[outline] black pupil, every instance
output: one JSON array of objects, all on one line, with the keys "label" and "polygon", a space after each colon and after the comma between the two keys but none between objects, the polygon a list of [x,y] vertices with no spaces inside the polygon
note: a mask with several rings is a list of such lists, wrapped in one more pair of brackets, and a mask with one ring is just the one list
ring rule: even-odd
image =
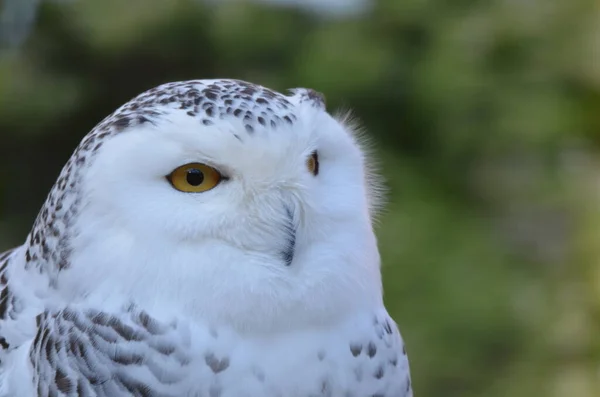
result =
[{"label": "black pupil", "polygon": [[189,169],[186,176],[186,180],[189,184],[193,186],[197,186],[201,184],[204,180],[204,175],[202,171],[198,169]]}]

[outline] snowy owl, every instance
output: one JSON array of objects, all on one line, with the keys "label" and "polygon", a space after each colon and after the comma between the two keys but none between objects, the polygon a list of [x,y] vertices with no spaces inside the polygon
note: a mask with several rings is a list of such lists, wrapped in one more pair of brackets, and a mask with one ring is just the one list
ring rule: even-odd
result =
[{"label": "snowy owl", "polygon": [[142,93],[99,123],[82,141],[61,172],[24,244],[0,255],[0,396],[21,397],[95,396],[296,397],[411,397],[412,393],[408,360],[401,334],[383,305],[379,254],[372,221],[378,198],[377,185],[356,135],[346,119],[333,117],[326,111],[323,96],[312,89],[296,88],[285,95],[248,82],[222,79],[167,83]]}]

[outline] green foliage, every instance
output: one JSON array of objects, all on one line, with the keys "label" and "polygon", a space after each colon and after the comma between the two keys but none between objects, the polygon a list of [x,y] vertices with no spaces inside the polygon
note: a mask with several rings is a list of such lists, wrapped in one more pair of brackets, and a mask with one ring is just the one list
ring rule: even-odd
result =
[{"label": "green foliage", "polygon": [[[114,109],[137,94],[162,82],[199,78],[230,77],[250,80],[280,90],[304,85],[326,93],[329,109],[352,108],[374,139],[392,194],[377,227],[382,254],[387,306],[400,325],[410,354],[416,396],[501,396],[564,395],[557,374],[569,374],[568,396],[600,395],[595,376],[599,367],[585,352],[600,350],[598,337],[583,338],[570,362],[555,351],[580,334],[558,332],[573,308],[598,315],[599,286],[592,283],[579,291],[581,303],[571,306],[560,298],[597,269],[586,239],[597,237],[588,221],[578,234],[578,219],[587,219],[580,195],[572,193],[581,180],[572,176],[572,152],[584,159],[592,152],[588,143],[598,142],[599,81],[585,49],[597,20],[592,1],[379,0],[367,15],[344,19],[324,19],[292,9],[280,9],[247,2],[223,2],[215,6],[192,0],[81,1],[43,4],[33,35],[19,52],[0,59],[0,242],[4,247],[22,241],[55,177],[82,136]],[[584,334],[600,335],[599,327],[590,321]]]}]

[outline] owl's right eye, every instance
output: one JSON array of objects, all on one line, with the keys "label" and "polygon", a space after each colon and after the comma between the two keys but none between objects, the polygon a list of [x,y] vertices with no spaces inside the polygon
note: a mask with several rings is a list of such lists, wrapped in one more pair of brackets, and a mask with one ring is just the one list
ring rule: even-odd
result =
[{"label": "owl's right eye", "polygon": [[199,193],[208,191],[217,186],[223,178],[219,171],[207,165],[199,163],[191,163],[178,167],[167,176],[168,180],[174,188],[180,191],[188,193]]},{"label": "owl's right eye", "polygon": [[309,171],[309,172],[315,176],[317,176],[319,172],[319,160],[317,151],[314,151],[311,155],[307,160],[306,164]]}]

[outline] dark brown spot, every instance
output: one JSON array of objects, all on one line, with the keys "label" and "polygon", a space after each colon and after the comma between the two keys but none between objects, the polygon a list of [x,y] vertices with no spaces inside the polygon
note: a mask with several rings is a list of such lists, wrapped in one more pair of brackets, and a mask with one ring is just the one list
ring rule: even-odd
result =
[{"label": "dark brown spot", "polygon": [[141,311],[138,316],[138,323],[143,327],[151,334],[155,335],[159,334],[163,334],[165,332],[158,322],[152,318],[145,311]]},{"label": "dark brown spot", "polygon": [[393,332],[392,328],[388,320],[387,319],[384,323],[384,328],[386,332],[386,333],[391,335]]},{"label": "dark brown spot", "polygon": [[143,361],[143,357],[140,355],[135,353],[127,352],[121,349],[115,349],[112,358],[114,362],[124,365],[140,365]]},{"label": "dark brown spot", "polygon": [[137,120],[139,124],[143,124],[151,121],[146,117],[142,115],[141,115],[139,116],[138,116]]},{"label": "dark brown spot", "polygon": [[112,327],[121,337],[128,341],[139,341],[143,340],[142,336],[136,332],[133,328],[123,323],[118,319],[113,317],[108,321],[108,326]]},{"label": "dark brown spot", "polygon": [[61,392],[66,394],[71,392],[72,388],[73,388],[73,384],[71,381],[63,371],[59,368],[57,368],[56,371],[54,380],[57,387]]},{"label": "dark brown spot", "polygon": [[7,309],[8,301],[8,287],[4,287],[0,293],[0,319],[4,319],[6,318],[8,307]]},{"label": "dark brown spot", "polygon": [[356,357],[361,354],[362,349],[362,345],[360,344],[351,344],[350,347],[351,352],[354,357]]},{"label": "dark brown spot", "polygon": [[176,349],[175,345],[167,343],[168,342],[164,342],[154,346],[150,346],[152,347],[158,352],[166,356],[168,356],[174,353]]},{"label": "dark brown spot", "polygon": [[328,380],[324,380],[321,384],[321,395],[326,396],[331,396],[332,392],[330,383]]},{"label": "dark brown spot", "polygon": [[367,355],[371,358],[373,358],[376,354],[377,350],[376,346],[373,342],[369,342],[368,346],[367,347]]},{"label": "dark brown spot", "polygon": [[121,118],[117,118],[113,123],[114,127],[119,130],[121,130],[129,126],[130,124],[130,119],[127,117],[119,117]]},{"label": "dark brown spot", "polygon": [[205,355],[205,362],[212,370],[215,374],[219,373],[228,368],[229,364],[229,359],[226,357],[220,360],[216,358],[216,357],[213,353],[209,353]]},{"label": "dark brown spot", "polygon": [[205,90],[205,94],[206,98],[210,99],[211,100],[216,100],[217,98],[217,94],[212,91],[208,90]]},{"label": "dark brown spot", "polygon": [[307,89],[307,97],[312,100],[314,101],[321,106],[325,106],[325,97],[323,94],[312,89]]}]

